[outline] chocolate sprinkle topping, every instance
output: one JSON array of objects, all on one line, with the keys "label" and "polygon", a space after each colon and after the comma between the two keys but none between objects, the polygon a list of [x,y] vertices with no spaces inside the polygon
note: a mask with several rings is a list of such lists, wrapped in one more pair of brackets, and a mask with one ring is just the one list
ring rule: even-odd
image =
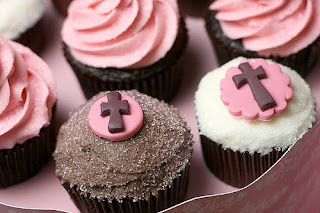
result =
[{"label": "chocolate sprinkle topping", "polygon": [[56,164],[56,174],[63,183],[68,181],[71,185],[77,185],[79,189],[84,195],[102,200],[107,199],[111,202],[114,198],[120,200],[126,197],[130,197],[136,200],[141,199],[149,199],[150,193],[157,196],[158,191],[172,185],[172,181],[179,176],[179,172],[185,169],[190,163],[193,147],[192,136],[185,122],[179,114],[176,108],[158,100],[133,90],[134,91],[120,91],[121,94],[129,96],[136,100],[140,105],[144,113],[144,124],[138,133],[133,137],[124,142],[115,143],[99,137],[92,132],[88,124],[87,115],[92,105],[100,98],[106,95],[106,91],[95,96],[85,104],[72,113],[69,119],[61,128],[58,137],[57,147],[54,156]]}]

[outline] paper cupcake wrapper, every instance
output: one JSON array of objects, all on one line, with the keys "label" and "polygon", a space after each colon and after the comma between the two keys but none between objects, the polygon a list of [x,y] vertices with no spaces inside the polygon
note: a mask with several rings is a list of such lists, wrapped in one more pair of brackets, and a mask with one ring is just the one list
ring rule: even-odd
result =
[{"label": "paper cupcake wrapper", "polygon": [[242,153],[238,151],[236,152],[229,149],[225,149],[219,144],[211,140],[206,137],[201,135],[201,141],[203,154],[207,165],[214,175],[224,182],[228,184],[236,187],[241,188],[249,184],[259,177],[273,165],[283,155],[285,151],[280,151],[274,150],[270,153],[266,155],[261,156],[259,153],[249,154],[249,152],[244,152]]},{"label": "paper cupcake wrapper", "polygon": [[11,185],[16,184],[25,180],[37,173],[45,163],[49,161],[54,150],[56,145],[55,134],[55,126],[53,121],[48,127],[42,128],[40,132],[40,136],[29,139],[21,145],[19,144],[15,145],[12,149],[6,150],[0,150],[0,188],[7,187]]},{"label": "paper cupcake wrapper", "polygon": [[179,174],[181,175],[174,180],[172,186],[168,187],[164,190],[160,190],[157,196],[150,194],[150,200],[140,200],[135,202],[130,198],[124,198],[121,203],[115,199],[110,202],[107,200],[102,201],[98,201],[98,199],[92,199],[87,196],[83,196],[77,186],[70,187],[70,183],[64,183],[63,185],[81,212],[85,212],[89,213],[93,212],[106,213],[115,213],[119,212],[124,213],[155,213],[170,207],[185,200],[185,196],[187,191],[189,180],[189,173],[190,165],[187,165],[185,169]]},{"label": "paper cupcake wrapper", "polygon": [[163,70],[143,79],[126,81],[122,82],[102,81],[94,76],[88,75],[89,74],[81,71],[83,70],[74,69],[80,83],[83,91],[87,99],[89,99],[101,91],[126,90],[136,89],[141,92],[161,100],[169,101],[176,93],[180,85],[182,75],[183,71],[182,61],[180,58],[175,64],[167,69]]},{"label": "paper cupcake wrapper", "polygon": [[53,3],[55,7],[58,11],[60,13],[65,16],[67,15],[68,9],[69,4],[73,1],[71,0],[53,0]]},{"label": "paper cupcake wrapper", "polygon": [[40,53],[43,48],[45,41],[44,31],[43,26],[43,19],[40,19],[34,26],[30,28],[19,36],[15,41],[24,45],[25,46],[29,47],[32,51],[38,54]]},{"label": "paper cupcake wrapper", "polygon": [[[216,54],[218,61],[220,65],[224,64],[229,61],[240,56],[248,58],[257,58],[262,57],[256,52],[250,51],[245,49],[242,45],[241,40],[232,40],[226,37],[223,33],[221,27],[220,29],[219,21],[215,19],[215,11],[209,11],[206,20],[206,27]],[[271,56],[269,57],[263,57],[274,61],[292,68],[299,73],[302,77],[306,77],[310,73],[317,62],[320,49],[320,38],[319,38],[307,47],[297,53],[284,57]]]},{"label": "paper cupcake wrapper", "polygon": [[79,81],[86,98],[89,99],[93,96],[101,91],[126,90],[136,89],[141,92],[161,100],[168,101],[176,94],[181,81],[183,70],[183,56],[185,48],[187,44],[188,37],[183,18],[182,17],[178,36],[174,45],[164,58],[154,64],[144,68],[130,70],[126,69],[107,68],[105,69],[90,67],[75,60],[72,56],[66,45],[64,49],[65,57],[73,69]]}]

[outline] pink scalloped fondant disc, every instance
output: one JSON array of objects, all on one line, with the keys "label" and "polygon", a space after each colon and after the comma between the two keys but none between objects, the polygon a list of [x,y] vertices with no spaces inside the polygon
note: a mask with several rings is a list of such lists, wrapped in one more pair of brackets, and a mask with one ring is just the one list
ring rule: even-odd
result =
[{"label": "pink scalloped fondant disc", "polygon": [[101,114],[101,110],[100,106],[102,102],[108,102],[107,96],[104,97],[95,102],[91,108],[88,115],[88,119],[89,125],[91,129],[94,133],[100,137],[104,138],[111,141],[121,141],[129,139],[133,136],[139,131],[143,124],[143,112],[141,106],[132,98],[128,96],[121,94],[121,100],[128,100],[129,106],[130,114],[126,115],[122,115],[124,126],[124,131],[116,133],[110,133],[108,129],[109,119],[110,121],[110,116],[102,117]]},{"label": "pink scalloped fondant disc", "polygon": [[232,79],[233,76],[240,74],[242,74],[238,67],[232,67],[227,70],[226,77],[222,80],[220,84],[221,94],[221,99],[228,108],[229,112],[234,116],[241,116],[243,120],[252,121],[258,119],[264,121],[271,120],[274,115],[283,113],[287,107],[287,103],[292,99],[293,93],[292,89],[290,87],[291,80],[289,76],[281,71],[281,67],[277,64],[268,64],[266,60],[262,59],[256,59],[254,62],[247,60],[242,61],[241,63],[247,62],[251,65],[252,69],[256,69],[260,66],[262,66],[267,76],[267,78],[260,80],[260,81],[276,102],[276,106],[267,110],[263,111],[260,109],[255,99],[251,90],[250,86],[247,84],[238,89],[236,88],[235,84]]}]

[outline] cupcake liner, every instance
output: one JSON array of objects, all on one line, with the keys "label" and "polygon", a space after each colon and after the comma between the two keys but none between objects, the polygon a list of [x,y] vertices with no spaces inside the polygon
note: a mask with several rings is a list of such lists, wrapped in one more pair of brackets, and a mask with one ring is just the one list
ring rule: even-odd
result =
[{"label": "cupcake liner", "polygon": [[58,11],[61,14],[65,16],[67,15],[68,8],[69,4],[73,1],[71,0],[53,0],[53,3],[55,7]]},{"label": "cupcake liner", "polygon": [[115,213],[119,212],[124,213],[155,213],[175,205],[183,201],[184,201],[188,186],[189,180],[189,173],[190,165],[187,165],[185,169],[181,172],[179,177],[175,178],[171,187],[168,187],[164,190],[160,190],[157,197],[151,194],[149,200],[139,200],[134,202],[132,198],[124,198],[120,202],[115,199],[110,202],[108,200],[100,201],[97,199],[92,199],[88,196],[84,196],[79,189],[77,185],[70,187],[70,183],[64,183],[63,185],[81,212],[88,213],[94,212],[105,213]]},{"label": "cupcake liner", "polygon": [[135,69],[128,69],[106,68],[106,69],[90,67],[79,62],[74,59],[71,54],[68,47],[65,45],[64,49],[65,57],[73,69],[81,85],[83,91],[87,99],[89,99],[93,96],[101,91],[124,90],[136,89],[141,92],[162,100],[169,101],[176,93],[179,87],[182,78],[183,68],[183,54],[188,40],[187,31],[182,17],[181,19],[179,33],[174,45],[164,58],[152,65],[147,67]]},{"label": "cupcake liner", "polygon": [[202,151],[207,165],[214,175],[224,182],[235,187],[241,188],[249,184],[259,177],[273,165],[286,151],[278,151],[274,149],[271,153],[262,156],[258,153],[251,154],[247,152],[232,151],[231,149],[224,149],[221,145],[214,142],[201,134]]},{"label": "cupcake liner", "polygon": [[215,17],[216,11],[209,11],[206,20],[206,27],[212,43],[215,50],[218,61],[220,65],[224,64],[232,59],[242,56],[248,58],[257,58],[261,57],[270,59],[284,65],[290,67],[295,70],[303,77],[305,77],[311,72],[317,61],[320,48],[320,38],[319,38],[307,47],[296,53],[285,57],[274,56],[266,57],[261,56],[256,52],[250,51],[245,49],[242,44],[242,40],[232,40],[225,36],[220,26],[219,21]]},{"label": "cupcake liner", "polygon": [[43,21],[41,18],[36,24],[20,35],[15,41],[24,45],[25,46],[29,47],[32,51],[38,54],[40,53],[44,45],[45,41],[45,37],[43,31]]},{"label": "cupcake liner", "polygon": [[46,162],[48,162],[55,148],[56,143],[55,136],[55,130],[54,119],[49,126],[41,129],[39,136],[29,139],[21,145],[19,144],[15,145],[12,149],[6,150],[0,150],[0,188],[7,187],[23,181],[27,179],[37,173]]}]

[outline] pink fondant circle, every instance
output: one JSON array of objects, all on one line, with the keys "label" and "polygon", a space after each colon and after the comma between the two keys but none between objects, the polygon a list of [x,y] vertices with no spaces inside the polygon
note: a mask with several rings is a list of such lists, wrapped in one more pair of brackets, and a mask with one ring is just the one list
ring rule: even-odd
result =
[{"label": "pink fondant circle", "polygon": [[222,80],[220,84],[221,94],[221,99],[228,108],[229,112],[234,116],[241,116],[244,120],[248,121],[252,121],[258,119],[264,121],[271,120],[274,115],[283,113],[287,107],[287,103],[291,100],[293,95],[293,91],[290,86],[291,81],[290,77],[286,74],[282,72],[281,67],[277,64],[268,64],[266,60],[262,59],[257,59],[254,61],[245,60],[240,63],[248,62],[253,70],[261,66],[262,66],[267,76],[267,78],[260,80],[260,81],[276,102],[276,106],[267,110],[263,111],[260,109],[253,95],[249,85],[247,84],[242,87],[237,89],[232,79],[233,76],[237,75],[242,73],[238,67],[231,67],[227,70],[226,77]]},{"label": "pink fondant circle", "polygon": [[115,133],[110,133],[108,129],[109,119],[110,121],[110,116],[102,117],[101,114],[101,110],[100,106],[102,102],[108,102],[107,96],[104,97],[95,102],[91,108],[88,115],[88,119],[89,125],[92,131],[98,136],[106,139],[112,141],[121,141],[129,139],[133,136],[139,131],[143,124],[143,112],[141,106],[132,98],[128,96],[121,94],[121,100],[127,100],[129,104],[130,115],[122,115],[125,130],[123,132]]}]

